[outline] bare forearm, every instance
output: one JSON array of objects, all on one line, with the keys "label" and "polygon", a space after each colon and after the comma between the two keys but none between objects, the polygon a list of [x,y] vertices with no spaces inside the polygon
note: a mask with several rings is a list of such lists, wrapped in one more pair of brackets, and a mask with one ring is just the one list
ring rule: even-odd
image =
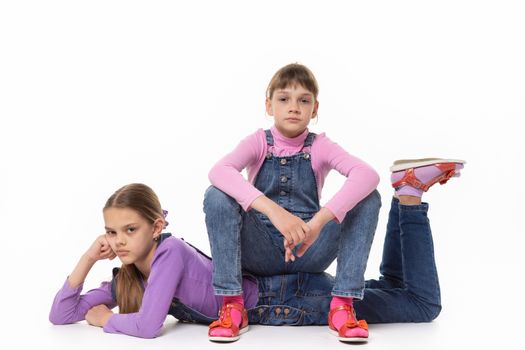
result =
[{"label": "bare forearm", "polygon": [[75,288],[79,286],[79,285],[83,283],[87,275],[95,263],[97,261],[92,259],[86,254],[83,254],[76,266],[68,278],[68,281],[71,288]]},{"label": "bare forearm", "polygon": [[268,217],[272,217],[273,215],[279,211],[284,209],[281,207],[276,203],[267,197],[263,195],[258,197],[251,203],[251,207],[262,213]]}]

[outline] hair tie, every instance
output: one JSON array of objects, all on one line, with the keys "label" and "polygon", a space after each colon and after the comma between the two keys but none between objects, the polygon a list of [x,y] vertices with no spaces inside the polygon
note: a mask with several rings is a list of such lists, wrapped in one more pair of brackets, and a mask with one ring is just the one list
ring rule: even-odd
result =
[{"label": "hair tie", "polygon": [[[166,218],[168,214],[168,211],[163,209],[162,210],[162,211],[164,219]],[[164,229],[166,229],[169,224],[169,222],[165,220],[164,220],[165,222]]]}]

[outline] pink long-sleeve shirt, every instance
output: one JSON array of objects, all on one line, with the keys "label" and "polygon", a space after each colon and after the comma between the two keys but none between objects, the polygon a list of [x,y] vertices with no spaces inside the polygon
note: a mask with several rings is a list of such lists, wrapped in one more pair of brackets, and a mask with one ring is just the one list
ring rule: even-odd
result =
[{"label": "pink long-sleeve shirt", "polygon": [[[258,130],[241,141],[234,150],[217,162],[209,172],[209,179],[213,185],[232,197],[247,211],[251,209],[251,205],[255,199],[264,194],[254,186],[256,177],[269,150],[275,156],[289,156],[299,153],[302,149],[306,138],[309,133],[308,129],[295,138],[288,138],[282,135],[274,126],[270,129],[274,139],[274,145],[269,149],[263,128]],[[347,178],[342,187],[324,206],[331,211],[338,223],[342,222],[347,212],[375,189],[379,182],[379,177],[376,171],[364,161],[348,153],[340,146],[328,138],[324,133],[317,135],[311,147],[311,152],[312,167],[316,180],[319,198],[320,198],[325,179],[330,170],[334,169]],[[248,181],[243,177],[241,173],[242,169],[247,169]]]}]

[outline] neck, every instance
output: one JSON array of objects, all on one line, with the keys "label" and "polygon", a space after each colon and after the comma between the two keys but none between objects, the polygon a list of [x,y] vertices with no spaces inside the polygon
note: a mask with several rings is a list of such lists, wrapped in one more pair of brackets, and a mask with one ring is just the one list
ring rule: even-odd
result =
[{"label": "neck", "polygon": [[299,132],[297,132],[292,135],[293,134],[288,134],[279,129],[274,125],[271,129],[272,133],[274,136],[274,138],[286,143],[287,144],[302,144],[306,138],[308,134],[308,130],[307,128]]}]

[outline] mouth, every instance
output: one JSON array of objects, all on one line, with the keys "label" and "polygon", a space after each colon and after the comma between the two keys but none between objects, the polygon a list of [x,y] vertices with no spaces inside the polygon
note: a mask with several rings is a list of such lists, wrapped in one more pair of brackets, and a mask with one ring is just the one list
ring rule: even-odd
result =
[{"label": "mouth", "polygon": [[117,250],[116,253],[118,256],[124,256],[128,255],[130,251],[126,250]]},{"label": "mouth", "polygon": [[289,118],[285,118],[285,120],[292,123],[296,123],[301,121],[301,119],[300,118],[292,117],[287,117]]}]

